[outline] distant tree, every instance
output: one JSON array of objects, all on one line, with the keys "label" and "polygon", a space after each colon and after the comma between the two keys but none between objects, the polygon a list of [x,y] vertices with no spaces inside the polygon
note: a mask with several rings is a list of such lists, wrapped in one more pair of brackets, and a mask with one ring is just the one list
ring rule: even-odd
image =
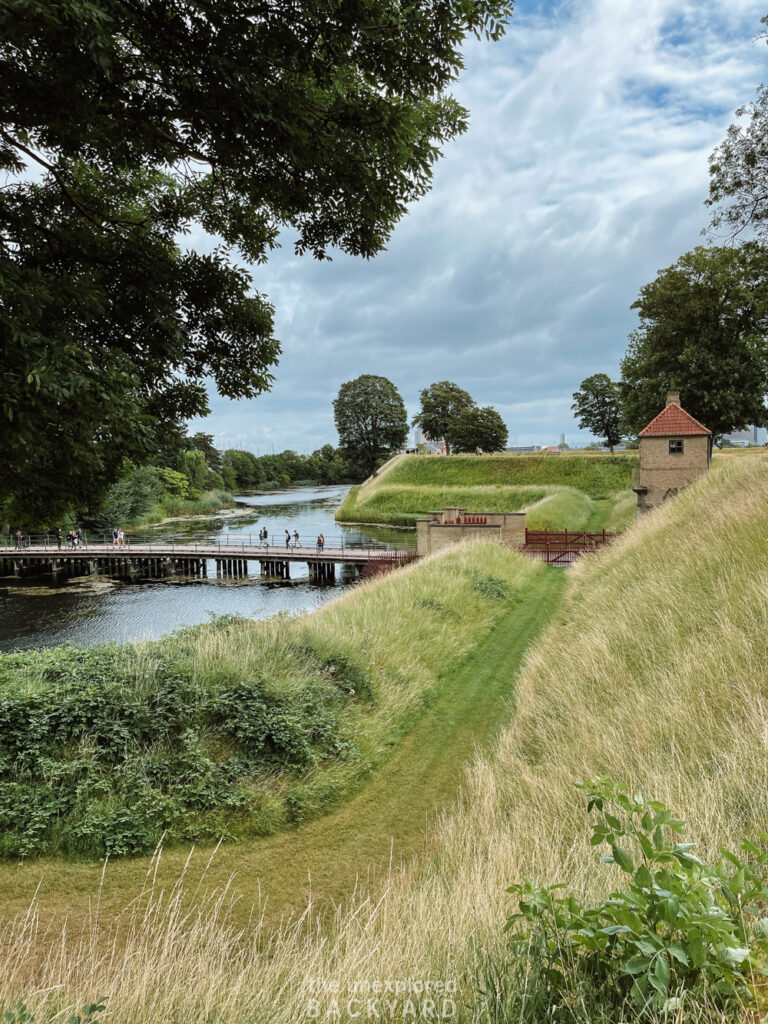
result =
[{"label": "distant tree", "polygon": [[380,462],[401,448],[408,435],[408,423],[406,411],[402,398],[393,383],[384,377],[373,375],[364,375],[341,385],[337,398],[333,401],[334,419],[342,450],[351,461],[360,463],[367,474],[375,473]]},{"label": "distant tree", "polygon": [[498,412],[491,407],[482,407],[472,406],[462,410],[450,426],[446,439],[452,451],[459,452],[474,452],[478,447],[484,452],[491,453],[503,450],[506,446],[508,437],[507,428]]},{"label": "distant tree", "polygon": [[192,449],[203,452],[209,469],[221,474],[222,466],[222,454],[215,447],[213,441],[213,435],[202,432],[198,432],[189,439]]},{"label": "distant tree", "polygon": [[186,476],[189,482],[189,497],[196,498],[206,490],[208,477],[208,469],[204,454],[198,450],[190,450],[181,455],[177,466],[178,470]]},{"label": "distant tree", "polygon": [[717,437],[753,425],[767,425],[768,419],[765,397],[768,386],[768,250],[753,242],[736,247],[696,248],[659,273],[654,281],[642,287],[639,298],[632,308],[639,310],[640,326],[630,337],[630,343],[622,364],[621,396],[624,422],[628,430],[637,434],[664,406],[668,389],[680,390],[684,408]]},{"label": "distant tree", "polygon": [[476,404],[470,395],[453,382],[447,381],[439,381],[422,390],[420,394],[421,409],[419,413],[413,420],[413,426],[419,426],[426,436],[434,441],[447,440],[450,431],[465,410],[473,408]]},{"label": "distant tree", "polygon": [[603,373],[597,373],[583,380],[578,391],[572,394],[574,401],[571,408],[575,415],[580,429],[586,429],[598,437],[602,438],[611,453],[622,438],[621,425],[620,386]]}]

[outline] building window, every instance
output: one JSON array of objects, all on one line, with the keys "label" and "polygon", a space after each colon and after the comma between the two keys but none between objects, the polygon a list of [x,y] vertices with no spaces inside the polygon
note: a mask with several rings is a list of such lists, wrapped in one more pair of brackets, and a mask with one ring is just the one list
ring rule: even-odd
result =
[{"label": "building window", "polygon": [[682,454],[684,450],[684,444],[683,440],[669,440],[669,454]]}]

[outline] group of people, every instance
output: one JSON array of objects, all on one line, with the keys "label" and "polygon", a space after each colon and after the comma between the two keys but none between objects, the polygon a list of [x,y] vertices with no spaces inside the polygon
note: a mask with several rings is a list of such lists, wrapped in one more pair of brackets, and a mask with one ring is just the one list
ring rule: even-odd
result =
[{"label": "group of people", "polygon": [[114,527],[112,531],[112,545],[120,547],[124,546],[125,544],[124,532],[122,528]]}]

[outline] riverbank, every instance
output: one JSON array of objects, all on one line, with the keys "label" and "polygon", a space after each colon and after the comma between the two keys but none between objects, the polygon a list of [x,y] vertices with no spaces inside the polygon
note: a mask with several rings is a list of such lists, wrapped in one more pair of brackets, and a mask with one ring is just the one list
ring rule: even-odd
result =
[{"label": "riverbank", "polygon": [[[259,621],[226,618],[152,644],[80,649],[73,647],[0,656],[0,733],[7,737],[3,787],[9,795],[0,815],[0,855],[29,857],[52,853],[83,857],[148,853],[164,835],[166,844],[264,836],[319,816],[346,799],[384,759],[420,714],[447,665],[476,645],[526,584],[542,575],[544,568],[486,545],[396,572],[374,586],[363,586],[308,618]],[[47,782],[52,772],[58,779],[56,801],[50,802]]]},{"label": "riverbank", "polygon": [[234,508],[236,503],[232,494],[226,491],[214,490],[205,492],[198,499],[185,499],[165,494],[161,502],[151,507],[147,512],[135,517],[122,525],[124,529],[134,530],[140,527],[160,524],[179,518],[185,518]]},{"label": "riverbank", "polygon": [[627,527],[636,518],[636,500],[630,488],[632,470],[637,464],[636,456],[592,457],[563,454],[559,456],[398,456],[388,462],[376,476],[351,489],[336,515],[337,522],[375,523],[414,528],[417,520],[435,509],[457,506],[472,512],[498,512],[527,511],[528,526],[533,529],[606,530],[618,531]]}]

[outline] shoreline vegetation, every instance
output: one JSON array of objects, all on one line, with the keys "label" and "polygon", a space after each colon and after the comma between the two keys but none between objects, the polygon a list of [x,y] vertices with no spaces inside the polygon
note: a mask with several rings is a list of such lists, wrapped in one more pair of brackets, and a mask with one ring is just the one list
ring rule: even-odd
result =
[{"label": "shoreline vegetation", "polygon": [[0,729],[6,740],[1,772],[5,797],[0,809],[0,855],[8,858],[58,854],[89,858],[151,852],[164,835],[165,846],[269,835],[317,817],[342,802],[364,782],[414,724],[436,691],[443,672],[484,638],[510,601],[518,601],[526,584],[542,575],[542,566],[482,544],[397,571],[374,585],[363,585],[310,615],[256,621],[226,617],[155,642],[90,648],[68,647],[0,655]]},{"label": "shoreline vegetation", "polygon": [[[733,459],[714,462],[711,472],[624,533],[613,545],[583,559],[568,574],[565,599],[527,655],[509,718],[492,753],[478,756],[468,771],[459,807],[437,819],[426,854],[401,869],[394,865],[380,885],[364,886],[323,920],[309,902],[304,915],[264,934],[255,918],[252,932],[243,932],[233,917],[237,892],[226,886],[198,889],[193,909],[183,895],[201,885],[178,875],[176,888],[153,889],[150,863],[147,889],[117,947],[110,947],[111,933],[92,919],[69,945],[49,938],[55,952],[41,965],[34,926],[37,910],[5,926],[4,941],[12,953],[1,970],[0,985],[7,1000],[30,993],[28,978],[35,977],[34,1006],[44,1013],[78,1005],[106,993],[111,1020],[134,1024],[211,1015],[231,1024],[260,1021],[284,1024],[303,1017],[318,983],[326,1009],[329,995],[375,979],[435,978],[454,983],[458,1022],[525,1020],[525,1006],[546,1007],[549,996],[533,961],[516,952],[501,927],[517,906],[504,890],[528,876],[543,884],[563,883],[581,898],[600,899],[619,884],[616,864],[600,864],[575,782],[605,774],[663,802],[688,822],[686,838],[704,861],[717,859],[719,846],[737,850],[743,838],[764,833],[768,740],[765,723],[768,594],[765,587],[768,481],[765,459]],[[580,1024],[636,1019],[633,1008],[611,1014],[575,992],[566,1018]],[[751,1008],[735,1006],[723,1017],[704,999],[686,999],[686,1020],[754,1020]],[[404,569],[356,598],[411,585],[447,560]],[[463,551],[461,580],[486,549],[472,545]],[[429,650],[440,648],[446,635],[430,633]],[[228,654],[210,648],[217,661]]]},{"label": "shoreline vegetation", "polygon": [[637,455],[587,456],[563,453],[557,456],[506,455],[441,457],[410,455],[397,456],[386,464],[377,475],[352,488],[335,515],[338,522],[366,525],[387,525],[414,528],[416,521],[432,510],[455,505],[471,512],[506,512],[526,510],[528,524],[532,529],[606,530],[619,532],[636,519],[636,499],[630,488],[632,471],[638,464]]}]

